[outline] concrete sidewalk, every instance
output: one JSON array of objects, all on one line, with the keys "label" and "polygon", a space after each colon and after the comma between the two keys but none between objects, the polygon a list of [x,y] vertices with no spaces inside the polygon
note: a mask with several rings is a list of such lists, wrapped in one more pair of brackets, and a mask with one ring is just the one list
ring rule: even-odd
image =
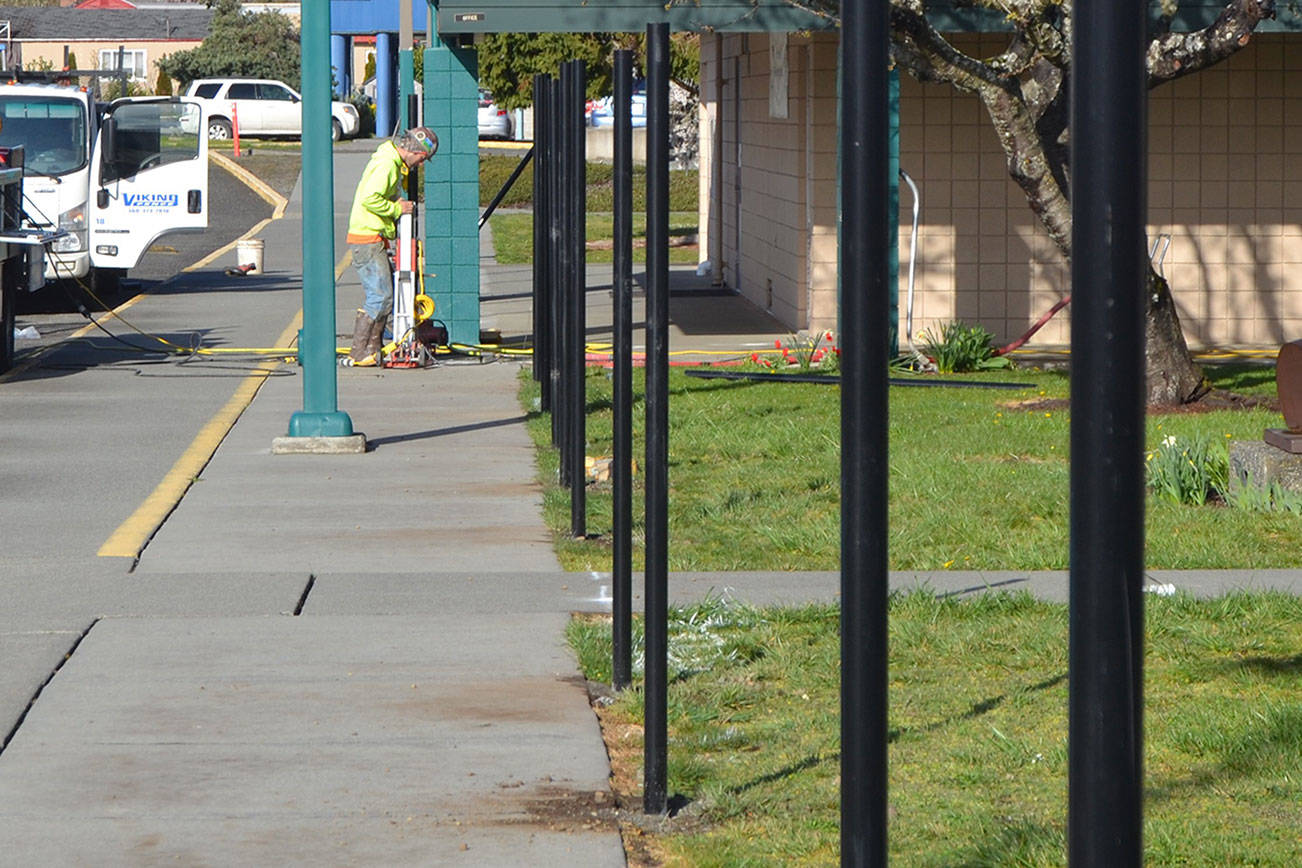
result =
[{"label": "concrete sidewalk", "polygon": [[[544,865],[619,866],[625,862],[610,791],[608,761],[582,678],[562,635],[571,612],[609,610],[609,575],[561,572],[541,516],[542,494],[517,390],[521,364],[468,360],[419,371],[340,369],[339,404],[371,444],[366,455],[271,455],[271,444],[301,405],[302,378],[290,367],[268,378],[136,562],[93,557],[94,545],[143,498],[235,382],[160,378],[143,410],[139,379],[82,370],[58,379],[73,405],[116,388],[120,405],[100,411],[141,458],[129,477],[92,479],[109,516],[51,549],[0,560],[0,580],[15,604],[0,619],[0,697],[14,730],[0,757],[0,862],[19,865]],[[265,228],[267,274],[255,282],[223,276],[224,260],[138,305],[140,319],[161,333],[182,330],[197,310],[232,342],[264,346],[292,320],[299,306],[300,217],[295,196],[284,219]],[[777,322],[683,270],[674,272],[672,349],[743,353],[786,335]],[[722,593],[757,604],[837,600],[836,573],[698,573],[670,577],[675,603]],[[1022,587],[1048,599],[1066,599],[1065,573],[898,573],[891,586],[959,595]],[[483,325],[509,336],[528,333],[530,268],[498,266],[484,259]],[[1151,582],[1210,594],[1236,587],[1275,587],[1302,593],[1300,571],[1153,574]],[[340,224],[373,142],[347,144],[336,150],[336,214]],[[610,338],[609,267],[589,270],[589,334],[598,341]],[[350,268],[339,278],[337,323],[346,331],[362,292]],[[216,363],[196,362],[189,373],[222,372]]]},{"label": "concrete sidewalk", "polygon": [[[49,575],[40,557],[14,566],[15,620],[0,619],[0,650],[12,642],[25,662],[67,656],[44,672],[30,662],[2,686],[12,694],[36,695],[0,756],[0,861],[25,865],[261,864],[344,865],[624,865],[623,848],[614,818],[606,754],[581,675],[562,635],[571,610],[601,608],[595,583],[561,572],[541,517],[541,490],[517,392],[518,365],[471,361],[417,371],[340,369],[339,403],[371,443],[366,455],[271,455],[270,448],[301,404],[302,377],[290,367],[267,380],[131,569],[128,559],[68,557],[65,567],[85,572],[71,603],[66,583],[20,579],[26,569]],[[212,322],[238,315],[256,326],[243,344],[268,346],[293,318],[299,306],[300,218],[296,194],[284,219],[265,228],[266,272],[257,283],[221,277],[221,260],[147,309],[159,332],[167,329],[167,301],[175,314],[232,279],[244,291],[239,306],[209,312]],[[339,239],[353,188],[374,142],[336,153],[335,197]],[[340,332],[347,328],[362,292],[350,268],[338,286]],[[123,424],[146,429],[157,420],[140,418]]]}]

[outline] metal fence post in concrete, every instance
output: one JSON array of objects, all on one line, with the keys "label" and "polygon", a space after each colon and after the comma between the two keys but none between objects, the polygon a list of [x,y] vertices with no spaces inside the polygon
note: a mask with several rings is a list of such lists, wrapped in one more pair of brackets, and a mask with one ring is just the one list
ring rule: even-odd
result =
[{"label": "metal fence post in concrete", "polygon": [[291,416],[288,433],[291,437],[354,438],[351,417],[338,409],[337,394],[334,259],[334,197],[331,128],[330,6],[327,0],[309,0],[304,4],[301,34],[303,117],[302,146],[303,204],[302,256],[303,260],[303,324],[299,345],[299,357],[303,372],[303,409]]},{"label": "metal fence post in concrete", "polygon": [[631,107],[633,51],[621,49],[614,52],[613,233],[613,256],[612,279],[613,294],[612,419],[612,687],[618,691],[631,683],[632,512],[632,146]]},{"label": "metal fence post in concrete", "polygon": [[667,807],[667,709],[668,383],[668,126],[669,24],[656,22],[647,27],[647,123],[646,150],[647,206],[646,247],[647,290],[646,295],[646,409],[645,550],[644,812],[664,813]]},{"label": "metal fence post in concrete", "polygon": [[1142,862],[1143,568],[1144,564],[1145,298],[1148,263],[1146,248],[1146,13],[1144,5],[1106,0],[1074,0],[1071,97],[1072,163],[1072,346],[1071,425],[1068,859],[1071,866],[1139,866]]},{"label": "metal fence post in concrete", "polygon": [[842,370],[842,478],[841,865],[846,866],[885,866],[887,861],[888,391],[890,284],[888,247],[896,242],[889,236],[890,170],[888,93],[889,3],[853,0],[842,5],[840,116],[841,177],[840,187],[841,239],[840,275]]}]

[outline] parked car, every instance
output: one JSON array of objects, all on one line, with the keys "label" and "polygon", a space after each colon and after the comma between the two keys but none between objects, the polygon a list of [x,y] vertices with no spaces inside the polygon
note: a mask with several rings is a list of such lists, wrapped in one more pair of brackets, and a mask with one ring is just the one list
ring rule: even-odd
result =
[{"label": "parked car", "polygon": [[[608,96],[591,102],[586,108],[587,123],[594,127],[610,127],[614,125],[613,97]],[[635,128],[640,127],[645,127],[647,122],[646,107],[646,96],[645,91],[635,91],[631,96],[630,102],[631,112],[631,126]]]},{"label": "parked car", "polygon": [[[270,80],[231,78],[195,80],[189,83],[184,95],[197,100],[203,105],[209,139],[228,139],[232,137],[236,121],[241,135],[285,135],[300,136],[302,131],[302,99],[300,94],[282,82]],[[360,120],[356,109],[349,103],[334,100],[331,105],[331,139],[336,140],[357,135],[360,128]]]},{"label": "parked car", "polygon": [[480,89],[478,104],[478,137],[482,139],[511,139],[513,131],[513,123],[509,112],[495,103],[490,92]]}]

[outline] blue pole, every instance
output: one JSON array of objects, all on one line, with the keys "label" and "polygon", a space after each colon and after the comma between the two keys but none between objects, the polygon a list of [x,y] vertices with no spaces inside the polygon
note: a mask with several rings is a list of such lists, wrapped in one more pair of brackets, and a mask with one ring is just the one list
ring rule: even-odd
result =
[{"label": "blue pole", "polygon": [[394,134],[396,122],[395,110],[397,97],[395,85],[396,62],[393,33],[382,32],[376,34],[376,137],[386,137]]},{"label": "blue pole", "polygon": [[335,93],[337,99],[346,99],[351,92],[351,79],[349,61],[349,37],[339,34],[331,34],[330,43],[331,62],[335,84]]},{"label": "blue pole", "polygon": [[334,262],[333,175],[331,128],[331,83],[329,49],[330,25],[329,0],[307,0],[303,5],[301,37],[303,112],[302,145],[303,205],[302,232],[303,288],[303,327],[300,334],[299,357],[303,369],[304,409],[291,417],[288,434],[292,437],[346,437],[354,434],[350,417],[337,409],[337,389]]}]

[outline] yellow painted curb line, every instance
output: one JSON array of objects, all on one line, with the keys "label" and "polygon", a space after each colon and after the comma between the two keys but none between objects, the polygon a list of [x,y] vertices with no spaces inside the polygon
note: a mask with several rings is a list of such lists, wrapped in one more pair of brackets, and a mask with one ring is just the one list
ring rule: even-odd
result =
[{"label": "yellow painted curb line", "polygon": [[[263,362],[240,383],[232,397],[204,427],[150,495],[113,533],[97,552],[99,557],[125,557],[135,559],[174,509],[210,460],[216,450],[272,371],[282,363],[278,360]],[[277,346],[287,346],[302,326],[302,312],[301,308],[276,341]]]},{"label": "yellow painted curb line", "polygon": [[[125,557],[136,559],[152,537],[181,500],[240,416],[252,401],[260,387],[273,370],[281,363],[278,359],[263,362],[240,383],[231,399],[203,428],[160,483],[130,517],[123,522],[97,552],[99,557]],[[275,342],[276,347],[288,347],[302,325],[303,312],[301,308]],[[336,280],[352,261],[349,249],[335,267]],[[129,305],[144,295],[131,300]]]}]

